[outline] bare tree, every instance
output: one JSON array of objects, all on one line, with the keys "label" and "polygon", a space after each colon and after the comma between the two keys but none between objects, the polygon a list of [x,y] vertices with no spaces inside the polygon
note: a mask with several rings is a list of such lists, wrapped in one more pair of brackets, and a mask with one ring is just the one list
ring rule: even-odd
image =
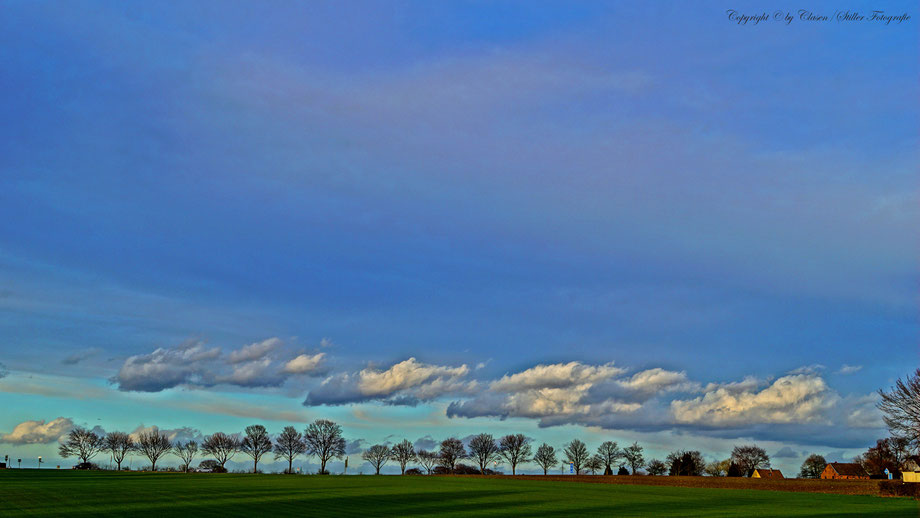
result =
[{"label": "bare tree", "polygon": [[202,443],[202,450],[205,454],[213,456],[221,468],[225,469],[225,463],[234,457],[240,448],[241,442],[238,438],[221,432],[218,432],[206,437]]},{"label": "bare tree", "polygon": [[605,469],[605,459],[598,455],[594,455],[587,460],[584,465],[585,469],[590,471],[592,475],[596,475],[596,471],[600,470]]},{"label": "bare tree", "polygon": [[184,473],[189,471],[189,467],[198,451],[198,444],[194,441],[189,441],[185,443],[177,442],[173,445],[172,453],[181,459]]},{"label": "bare tree", "polygon": [[530,440],[522,434],[510,434],[502,437],[500,441],[500,455],[510,464],[512,471],[512,475],[516,475],[516,468],[518,464],[530,462],[531,450]]},{"label": "bare tree", "polygon": [[440,462],[440,457],[438,453],[426,450],[418,450],[417,457],[418,461],[421,466],[426,469],[428,475],[431,475],[432,471]]},{"label": "bare tree", "polygon": [[750,476],[754,469],[762,467],[770,467],[770,460],[765,450],[755,445],[734,446],[731,456],[731,461],[735,463],[741,470],[745,476]]},{"label": "bare tree", "polygon": [[720,461],[713,461],[705,465],[704,470],[704,474],[714,477],[722,477],[727,476],[731,463],[731,459],[727,459]]},{"label": "bare tree", "polygon": [[597,453],[603,461],[605,470],[603,474],[608,475],[612,474],[612,466],[622,459],[624,454],[615,441],[604,441],[598,448]]},{"label": "bare tree", "polygon": [[648,462],[647,467],[647,471],[649,475],[656,476],[660,476],[665,474],[669,470],[665,463],[657,459],[653,459]]},{"label": "bare tree", "polygon": [[489,464],[499,458],[500,454],[500,450],[491,434],[482,433],[472,438],[469,447],[471,456],[477,460],[481,473],[484,474]]},{"label": "bare tree", "polygon": [[129,434],[121,432],[110,432],[105,436],[104,443],[104,450],[111,453],[113,461],[116,463],[118,472],[121,470],[121,465],[124,459],[130,452],[134,450],[135,445],[133,439]]},{"label": "bare tree", "polygon": [[912,375],[908,375],[905,380],[898,379],[894,387],[888,392],[880,390],[881,401],[878,403],[878,407],[884,414],[883,419],[894,437],[902,437],[909,440],[915,450],[920,450],[920,367]]},{"label": "bare tree", "polygon": [[543,469],[545,475],[547,475],[549,470],[558,464],[555,448],[543,442],[537,449],[536,453],[533,460],[537,464]]},{"label": "bare tree", "polygon": [[399,463],[401,471],[401,474],[405,474],[406,466],[408,462],[416,460],[417,456],[412,443],[407,440],[403,440],[403,441],[393,446],[390,453],[392,459]]},{"label": "bare tree", "polygon": [[573,439],[564,449],[564,453],[566,460],[572,464],[576,474],[580,474],[581,470],[588,459],[589,455],[586,445],[581,441],[577,439]]},{"label": "bare tree", "polygon": [[98,436],[94,432],[78,426],[70,431],[67,435],[67,439],[58,447],[58,453],[66,459],[68,457],[76,457],[84,464],[105,448],[105,442],[102,437]]},{"label": "bare tree", "polygon": [[342,435],[342,431],[341,426],[329,420],[319,419],[308,425],[304,435],[308,454],[318,457],[321,465],[320,474],[327,474],[326,467],[327,462],[334,458],[342,458],[345,453],[346,442]]},{"label": "bare tree", "polygon": [[370,447],[362,453],[362,459],[370,463],[375,469],[375,475],[380,475],[380,470],[391,458],[391,453],[390,448],[382,444],[378,444]]},{"label": "bare tree", "polygon": [[252,458],[254,463],[253,473],[257,473],[258,462],[264,454],[271,452],[273,445],[265,427],[257,424],[258,425],[251,425],[246,427],[245,434],[240,446],[241,451]]},{"label": "bare tree", "polygon": [[441,442],[439,456],[440,464],[452,472],[455,471],[457,462],[462,459],[469,458],[462,442],[456,438],[449,438]]},{"label": "bare tree", "polygon": [[632,475],[636,474],[637,470],[643,467],[645,463],[643,452],[643,448],[636,441],[635,443],[623,449],[623,457],[630,466]]},{"label": "bare tree", "polygon": [[294,458],[302,454],[306,451],[306,444],[304,440],[303,435],[292,426],[287,426],[277,438],[274,447],[274,456],[275,460],[283,458],[289,461],[289,466],[286,473],[293,473],[292,467]]},{"label": "bare tree", "polygon": [[816,454],[811,454],[803,463],[801,467],[799,477],[802,478],[811,478],[815,479],[819,478],[826,467],[827,463],[823,456]]},{"label": "bare tree", "polygon": [[147,457],[151,462],[151,471],[156,471],[156,463],[158,459],[169,452],[172,448],[172,444],[167,436],[154,427],[150,430],[139,433],[137,443],[136,450],[141,454]]}]

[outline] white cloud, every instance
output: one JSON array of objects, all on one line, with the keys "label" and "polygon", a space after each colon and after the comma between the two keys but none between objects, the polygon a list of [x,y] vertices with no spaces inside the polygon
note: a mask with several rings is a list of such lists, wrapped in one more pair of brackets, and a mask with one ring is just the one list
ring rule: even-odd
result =
[{"label": "white cloud", "polygon": [[733,387],[719,387],[707,392],[703,396],[688,400],[675,400],[671,402],[671,408],[675,419],[678,423],[716,426],[725,425],[733,426],[757,423],[805,423],[826,421],[825,411],[836,403],[838,397],[828,387],[820,376],[813,374],[794,374],[779,378],[767,387],[761,390]]},{"label": "white cloud", "polygon": [[470,372],[469,366],[464,365],[454,367],[424,364],[412,357],[383,370],[368,367],[358,372],[338,374],[327,378],[320,385],[309,393],[304,404],[308,406],[327,404],[331,405],[373,400],[380,400],[394,404],[415,404],[419,401],[425,401],[449,394],[466,393],[476,386],[476,382],[464,379]]},{"label": "white cloud", "polygon": [[561,364],[538,365],[518,373],[504,376],[490,385],[490,389],[494,391],[511,392],[532,389],[569,387],[577,385],[590,384],[625,372],[625,370],[614,366],[613,363],[595,366],[582,364],[578,361]]},{"label": "white cloud", "polygon": [[315,373],[320,369],[326,354],[324,353],[318,353],[313,355],[301,354],[285,363],[282,370],[286,373],[293,374],[310,374]]},{"label": "white cloud", "polygon": [[265,340],[247,345],[240,349],[230,353],[228,359],[228,363],[238,363],[262,360],[280,346],[282,342],[279,338],[274,337]]},{"label": "white cloud", "polygon": [[74,424],[70,418],[59,417],[47,422],[43,420],[26,421],[16,425],[11,433],[0,435],[0,442],[12,444],[47,444],[56,442],[73,428]]},{"label": "white cloud", "polygon": [[841,368],[837,372],[840,374],[851,374],[859,371],[862,369],[862,365],[858,365],[850,366],[852,365],[843,364]]}]

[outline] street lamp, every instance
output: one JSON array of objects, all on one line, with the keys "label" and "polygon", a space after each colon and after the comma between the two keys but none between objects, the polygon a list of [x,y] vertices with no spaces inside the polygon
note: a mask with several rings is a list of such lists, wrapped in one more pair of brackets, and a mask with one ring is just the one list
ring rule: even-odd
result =
[{"label": "street lamp", "polygon": [[38,466],[39,470],[41,468],[42,458],[40,455],[38,458]]}]

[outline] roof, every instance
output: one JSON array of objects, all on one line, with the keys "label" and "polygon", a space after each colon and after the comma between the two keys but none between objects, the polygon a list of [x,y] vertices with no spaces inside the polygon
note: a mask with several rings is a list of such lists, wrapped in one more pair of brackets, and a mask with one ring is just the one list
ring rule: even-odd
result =
[{"label": "roof", "polygon": [[829,463],[828,466],[831,466],[839,475],[846,476],[868,476],[867,472],[863,468],[860,464],[854,463]]},{"label": "roof", "polygon": [[784,478],[780,470],[776,469],[770,469],[768,468],[766,469],[759,468],[754,470],[758,475],[759,477],[764,478]]}]

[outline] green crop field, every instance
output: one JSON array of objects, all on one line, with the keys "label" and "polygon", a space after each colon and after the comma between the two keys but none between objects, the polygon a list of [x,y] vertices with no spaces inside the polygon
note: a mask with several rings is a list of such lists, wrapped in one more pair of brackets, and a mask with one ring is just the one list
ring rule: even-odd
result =
[{"label": "green crop field", "polygon": [[524,480],[453,477],[239,475],[93,472],[18,470],[4,470],[0,472],[0,516],[182,516],[426,516],[760,516],[918,516],[918,503],[912,499],[787,492],[596,484]]}]

